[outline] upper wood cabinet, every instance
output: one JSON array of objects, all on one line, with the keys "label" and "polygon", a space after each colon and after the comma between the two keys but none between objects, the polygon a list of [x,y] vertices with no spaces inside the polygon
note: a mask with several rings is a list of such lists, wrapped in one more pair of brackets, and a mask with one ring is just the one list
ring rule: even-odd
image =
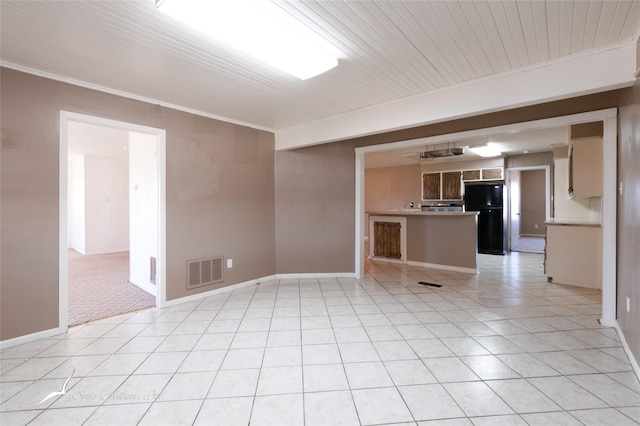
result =
[{"label": "upper wood cabinet", "polygon": [[465,170],[461,173],[463,173],[463,178],[462,176],[463,181],[467,181],[480,180],[481,178],[481,171],[480,169],[477,169],[473,170]]},{"label": "upper wood cabinet", "polygon": [[422,178],[423,200],[437,200],[441,199],[441,172],[435,173],[423,173]]},{"label": "upper wood cabinet", "polygon": [[492,167],[494,168],[471,169],[462,171],[462,181],[472,181],[495,180],[504,180],[504,167]]},{"label": "upper wood cabinet", "polygon": [[602,196],[603,167],[603,142],[602,137],[597,136],[571,140],[570,157],[570,165],[569,190],[571,195],[575,197],[598,197]]},{"label": "upper wood cabinet", "polygon": [[460,170],[437,172],[422,173],[422,199],[425,201],[450,200],[463,200],[463,182],[471,181],[494,180],[502,180],[504,175],[504,167],[495,167],[493,168],[466,170]]},{"label": "upper wood cabinet", "polygon": [[452,172],[445,172],[423,173],[422,178],[422,186],[423,200],[462,200],[462,171],[454,171]]},{"label": "upper wood cabinet", "polygon": [[503,168],[501,167],[497,167],[499,168],[482,169],[482,180],[502,180],[503,178]]},{"label": "upper wood cabinet", "polygon": [[462,171],[455,171],[453,172],[442,172],[442,199],[447,200],[458,200],[462,199]]}]

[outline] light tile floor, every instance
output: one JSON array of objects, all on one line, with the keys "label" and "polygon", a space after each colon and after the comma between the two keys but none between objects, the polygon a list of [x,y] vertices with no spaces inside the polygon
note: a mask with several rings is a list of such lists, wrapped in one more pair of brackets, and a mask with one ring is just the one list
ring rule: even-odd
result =
[{"label": "light tile floor", "polygon": [[[599,326],[601,293],[593,290],[548,284],[542,273],[542,255],[517,253],[506,256],[481,255],[479,276],[385,263],[370,263],[364,279],[316,279],[272,281],[161,310],[151,309],[79,326],[64,335],[6,349],[1,352],[0,424],[5,425],[214,425],[372,425],[376,424],[447,425],[637,425],[640,418],[640,385],[613,329]],[[50,393],[65,388],[66,394],[41,402]],[[418,280],[439,283],[441,288],[418,285]]]}]

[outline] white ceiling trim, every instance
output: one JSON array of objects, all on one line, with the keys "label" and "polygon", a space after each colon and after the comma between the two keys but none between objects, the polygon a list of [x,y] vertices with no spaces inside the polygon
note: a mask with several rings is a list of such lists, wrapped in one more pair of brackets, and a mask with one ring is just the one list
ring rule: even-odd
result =
[{"label": "white ceiling trim", "polygon": [[390,103],[276,130],[275,135],[276,150],[285,150],[402,129],[539,103],[631,86],[635,82],[637,40],[633,40],[603,49],[594,50],[525,68],[498,74]]},{"label": "white ceiling trim", "polygon": [[227,117],[213,114],[162,101],[99,85],[84,81],[63,76],[57,74],[39,70],[6,61],[0,61],[0,66],[10,69],[61,82],[110,94],[130,99],[164,107],[201,116],[260,130],[274,133],[274,129],[250,123],[237,120]]}]

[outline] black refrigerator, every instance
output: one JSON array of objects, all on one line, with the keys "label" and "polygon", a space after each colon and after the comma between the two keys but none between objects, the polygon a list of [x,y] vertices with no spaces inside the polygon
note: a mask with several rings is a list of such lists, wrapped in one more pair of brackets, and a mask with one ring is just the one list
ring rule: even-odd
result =
[{"label": "black refrigerator", "polygon": [[478,211],[478,252],[480,253],[504,255],[507,247],[506,210],[504,207],[505,187],[503,183],[485,183],[466,183],[464,197],[466,211]]}]

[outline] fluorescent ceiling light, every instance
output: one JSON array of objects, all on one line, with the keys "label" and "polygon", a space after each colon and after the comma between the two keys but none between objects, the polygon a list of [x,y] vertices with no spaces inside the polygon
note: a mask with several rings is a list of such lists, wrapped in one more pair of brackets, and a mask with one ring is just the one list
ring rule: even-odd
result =
[{"label": "fluorescent ceiling light", "polygon": [[270,1],[260,0],[165,0],[157,3],[159,10],[195,28],[214,39],[280,70],[304,80],[325,72],[339,64],[337,59],[319,36]]},{"label": "fluorescent ceiling light", "polygon": [[485,157],[495,157],[503,154],[494,146],[490,144],[485,144],[487,145],[483,145],[471,147],[467,148],[474,153],[480,156]]}]

